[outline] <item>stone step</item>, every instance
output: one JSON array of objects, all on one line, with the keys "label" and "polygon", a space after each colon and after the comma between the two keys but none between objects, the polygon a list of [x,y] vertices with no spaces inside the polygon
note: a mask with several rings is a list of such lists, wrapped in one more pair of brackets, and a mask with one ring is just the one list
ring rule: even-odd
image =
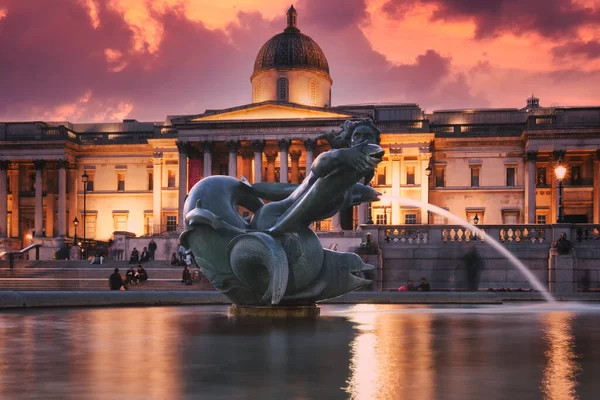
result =
[{"label": "stone step", "polygon": [[[92,278],[107,279],[113,272],[115,268],[16,268],[12,270],[7,268],[0,268],[0,278],[27,278],[31,279],[44,278],[79,278],[77,279]],[[180,279],[183,268],[178,267],[176,268],[160,268],[146,269],[150,278],[174,279]],[[121,275],[125,276],[127,269],[120,269]]]},{"label": "stone step", "polygon": [[[10,279],[4,279],[0,278],[0,290],[100,290],[109,290],[108,285],[108,279],[54,279],[50,278],[28,279],[22,279],[18,278]],[[130,285],[128,290],[167,290],[171,291],[192,290],[215,290],[210,283],[204,282],[197,282],[192,285],[186,285],[181,283],[180,279],[159,279],[149,280],[140,285]]]},{"label": "stone step", "polygon": [[[14,260],[14,269],[31,268],[112,268],[127,269],[129,266],[128,262],[122,261],[106,260],[101,264],[90,264],[89,262],[77,260],[70,260],[66,261],[60,260]],[[140,264],[146,269],[161,268],[184,268],[181,266],[170,266],[168,262],[162,261],[151,261],[149,262]],[[9,262],[6,260],[0,260],[0,268],[9,268]]]}]

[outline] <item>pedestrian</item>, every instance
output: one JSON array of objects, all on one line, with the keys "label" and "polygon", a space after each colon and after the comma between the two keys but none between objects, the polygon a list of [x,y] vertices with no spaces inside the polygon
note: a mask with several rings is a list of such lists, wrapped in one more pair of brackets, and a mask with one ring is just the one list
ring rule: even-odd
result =
[{"label": "pedestrian", "polygon": [[155,260],[155,253],[157,249],[157,245],[153,239],[152,238],[148,246],[148,250],[150,255],[150,260]]},{"label": "pedestrian", "polygon": [[131,253],[129,264],[134,264],[139,262],[139,254],[138,250],[134,247]]},{"label": "pedestrian", "polygon": [[140,262],[146,262],[150,260],[150,254],[147,248],[148,247],[144,247],[140,257]]},{"label": "pedestrian", "polygon": [[182,274],[182,281],[181,283],[187,284],[191,284],[193,283],[190,268],[189,266],[186,266],[183,271]]},{"label": "pedestrian", "polygon": [[424,277],[422,278],[421,279],[421,284],[415,289],[418,291],[427,291],[427,292],[431,290],[431,286],[427,279]]},{"label": "pedestrian", "polygon": [[118,268],[115,268],[113,274],[110,275],[109,280],[109,284],[110,290],[120,290],[122,286],[126,291],[128,289],[124,286],[123,281]]}]

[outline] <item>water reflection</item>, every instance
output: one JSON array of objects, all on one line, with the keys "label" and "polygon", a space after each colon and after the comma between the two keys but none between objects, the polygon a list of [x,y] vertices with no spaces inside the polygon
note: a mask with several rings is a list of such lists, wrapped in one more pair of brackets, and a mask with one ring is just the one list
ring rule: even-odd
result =
[{"label": "water reflection", "polygon": [[580,367],[576,360],[574,337],[572,331],[573,327],[574,313],[570,312],[552,312],[544,315],[540,318],[544,326],[544,340],[547,344],[548,348],[546,352],[547,362],[542,383],[542,390],[547,400],[570,400],[579,398],[575,390],[577,383],[576,377],[580,371]]},{"label": "water reflection", "polygon": [[[415,313],[399,315],[387,314],[386,310],[393,310],[395,306],[369,305],[356,305],[351,310],[350,321],[354,323],[357,334],[351,345],[350,375],[346,389],[351,399],[361,400],[370,399],[406,399],[417,398],[425,400],[433,399],[435,387],[433,383],[435,379],[435,372],[433,367],[432,330],[433,315],[425,313]],[[421,309],[427,307],[417,306],[407,307]]]}]

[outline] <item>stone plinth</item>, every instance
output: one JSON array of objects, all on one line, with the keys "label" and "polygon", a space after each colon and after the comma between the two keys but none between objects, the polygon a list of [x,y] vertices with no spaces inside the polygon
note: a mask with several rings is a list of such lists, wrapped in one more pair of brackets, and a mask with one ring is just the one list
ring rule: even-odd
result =
[{"label": "stone plinth", "polygon": [[577,288],[575,280],[575,262],[573,253],[566,255],[559,255],[555,248],[550,250],[548,277],[549,292],[554,293],[575,293]]},{"label": "stone plinth", "polygon": [[233,305],[228,308],[228,315],[234,317],[256,317],[279,318],[283,317],[304,318],[314,318],[320,316],[320,309],[317,305],[299,306],[249,306]]}]

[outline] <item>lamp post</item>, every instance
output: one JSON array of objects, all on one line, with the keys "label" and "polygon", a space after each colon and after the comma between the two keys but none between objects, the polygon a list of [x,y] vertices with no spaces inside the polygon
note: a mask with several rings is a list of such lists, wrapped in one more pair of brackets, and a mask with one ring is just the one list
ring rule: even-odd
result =
[{"label": "lamp post", "polygon": [[476,225],[477,225],[479,221],[479,219],[478,214],[476,214],[473,220],[475,226]]},{"label": "lamp post", "polygon": [[427,168],[425,169],[425,173],[428,178],[432,173],[431,162],[429,162]]},{"label": "lamp post", "polygon": [[559,198],[558,212],[557,223],[564,223],[564,209],[563,186],[563,180],[565,176],[566,172],[566,166],[562,165],[562,161],[559,157],[558,164],[555,168],[555,172],[557,180],[558,180]]},{"label": "lamp post", "polygon": [[87,204],[86,203],[87,189],[89,177],[84,169],[84,173],[83,173],[81,178],[82,178],[84,193],[84,197],[83,218],[83,248],[82,253],[83,251],[84,260],[87,256],[86,251],[86,208]]},{"label": "lamp post", "polygon": [[73,241],[73,245],[76,246],[77,246],[77,230],[79,223],[79,221],[77,217],[75,217],[72,222],[75,229],[74,237]]}]

